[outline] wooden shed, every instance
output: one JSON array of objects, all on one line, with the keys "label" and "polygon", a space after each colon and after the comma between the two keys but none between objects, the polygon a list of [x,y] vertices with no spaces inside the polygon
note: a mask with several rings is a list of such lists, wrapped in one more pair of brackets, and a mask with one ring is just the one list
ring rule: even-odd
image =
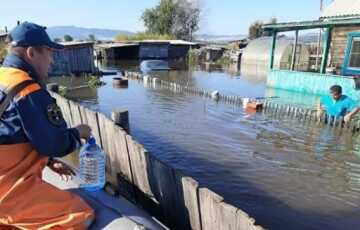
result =
[{"label": "wooden shed", "polygon": [[139,58],[142,59],[177,59],[186,58],[189,50],[192,48],[199,48],[199,45],[196,43],[180,40],[147,40],[140,42]]},{"label": "wooden shed", "polygon": [[92,74],[96,73],[96,69],[94,59],[94,47],[93,49],[94,43],[92,42],[67,42],[62,44],[65,45],[65,49],[61,50],[55,51],[53,56],[54,60],[54,63],[49,71],[49,75],[55,76],[64,75],[69,75]]},{"label": "wooden shed", "polygon": [[96,46],[96,55],[99,59],[112,60],[121,60],[126,59],[130,60],[147,59],[177,59],[186,58],[189,50],[192,48],[199,48],[199,44],[180,40],[145,40],[143,41],[137,41],[124,43],[116,42],[118,43],[100,44]]},{"label": "wooden shed", "polygon": [[136,43],[122,43],[118,42],[116,43],[108,43],[96,45],[95,49],[96,51],[96,57],[100,60],[104,59],[107,60],[123,60],[130,59],[130,60],[139,58],[139,44],[135,42]]}]

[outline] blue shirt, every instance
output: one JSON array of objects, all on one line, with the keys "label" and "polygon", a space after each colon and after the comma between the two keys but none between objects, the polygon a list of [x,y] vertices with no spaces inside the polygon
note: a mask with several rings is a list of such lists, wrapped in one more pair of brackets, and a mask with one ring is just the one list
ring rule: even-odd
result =
[{"label": "blue shirt", "polygon": [[357,103],[352,99],[349,97],[345,95],[340,95],[342,96],[338,99],[340,100],[335,101],[332,97],[328,96],[321,98],[321,104],[325,107],[327,114],[332,116],[339,117],[343,117],[357,107]]},{"label": "blue shirt", "polygon": [[[42,85],[41,89],[29,94],[17,101],[13,100],[0,119],[0,145],[16,144],[30,142],[31,145],[42,155],[53,157],[61,157],[70,153],[80,146],[80,139],[79,132],[74,128],[68,128],[64,120],[61,124],[54,124],[49,118],[47,110],[51,106],[56,104],[56,102]],[[3,64],[4,67],[10,67],[19,69],[28,73],[31,78],[41,84],[32,66],[27,63],[20,58],[13,54],[9,54],[6,58]],[[4,98],[4,94],[0,89],[0,102]]]}]

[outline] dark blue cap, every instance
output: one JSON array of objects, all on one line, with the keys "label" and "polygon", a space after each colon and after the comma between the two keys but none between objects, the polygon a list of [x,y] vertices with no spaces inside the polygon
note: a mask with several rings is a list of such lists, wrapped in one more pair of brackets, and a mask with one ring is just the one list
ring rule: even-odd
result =
[{"label": "dark blue cap", "polygon": [[46,27],[41,26],[33,23],[27,22],[23,22],[12,30],[9,35],[11,42],[11,46],[16,47],[42,46],[46,46],[52,49],[63,49],[64,47],[63,45],[56,43],[52,41],[51,40],[46,31]]}]

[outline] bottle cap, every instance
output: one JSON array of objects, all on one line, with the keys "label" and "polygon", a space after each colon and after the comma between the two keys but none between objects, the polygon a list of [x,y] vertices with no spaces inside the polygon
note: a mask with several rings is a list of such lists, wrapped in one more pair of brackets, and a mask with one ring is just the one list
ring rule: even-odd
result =
[{"label": "bottle cap", "polygon": [[92,136],[88,139],[87,143],[91,145],[97,144],[96,143],[96,139]]}]

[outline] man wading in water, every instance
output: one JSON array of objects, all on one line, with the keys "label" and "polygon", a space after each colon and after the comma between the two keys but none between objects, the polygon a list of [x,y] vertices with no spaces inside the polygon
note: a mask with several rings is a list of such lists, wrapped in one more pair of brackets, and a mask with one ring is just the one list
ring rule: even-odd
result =
[{"label": "man wading in water", "polygon": [[360,109],[357,104],[354,100],[347,96],[342,94],[342,90],[341,86],[337,85],[333,85],[330,89],[330,95],[332,96],[326,96],[322,98],[321,99],[319,104],[318,105],[318,117],[320,117],[323,112],[326,111],[327,115],[337,118],[343,117],[345,123],[349,122],[359,111]]},{"label": "man wading in water", "polygon": [[94,217],[94,213],[91,207],[78,196],[67,191],[63,191],[43,181],[41,177],[43,168],[47,166],[67,180],[73,173],[70,167],[52,158],[54,157],[62,157],[72,152],[80,146],[80,138],[89,138],[91,131],[87,125],[80,125],[74,128],[68,128],[55,101],[44,88],[44,83],[50,66],[52,62],[52,51],[56,49],[63,49],[62,45],[52,42],[43,27],[32,23],[24,22],[16,27],[10,34],[10,44],[9,53],[0,69],[0,209],[0,229],[8,228],[33,229],[86,229],[91,223]]}]

